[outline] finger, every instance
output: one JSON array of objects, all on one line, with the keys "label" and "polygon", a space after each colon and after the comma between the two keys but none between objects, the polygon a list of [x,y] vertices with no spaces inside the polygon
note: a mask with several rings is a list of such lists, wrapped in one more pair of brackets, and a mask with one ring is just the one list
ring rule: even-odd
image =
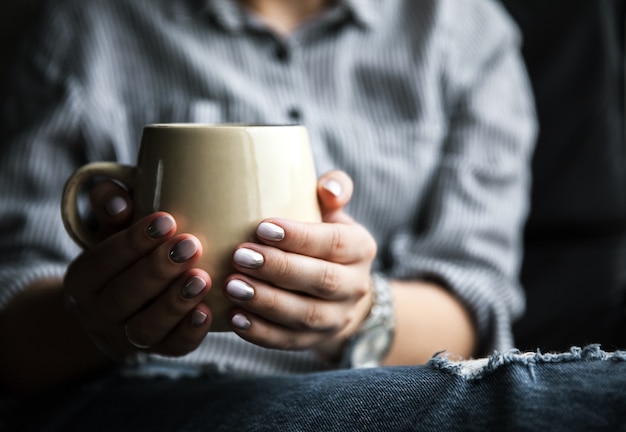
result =
[{"label": "finger", "polygon": [[[302,330],[318,332],[329,331],[335,331],[347,325],[351,319],[357,319],[342,302],[329,301],[302,295],[294,292],[277,288],[261,281],[236,276],[229,279],[223,289],[224,295],[236,305],[277,325],[297,330]],[[237,325],[236,321],[233,325]]]},{"label": "finger", "polygon": [[67,293],[77,301],[84,300],[91,297],[100,290],[113,278],[119,273],[128,268],[173,236],[176,230],[176,223],[172,216],[166,213],[160,212],[146,217],[127,228],[104,240],[96,246],[83,252],[70,266],[66,275],[65,282]]},{"label": "finger", "polygon": [[333,331],[323,332],[314,332],[297,330],[277,325],[251,313],[251,312],[236,308],[232,311],[230,319],[233,331],[242,338],[254,344],[268,349],[289,350],[301,350],[310,348],[333,336]]},{"label": "finger", "polygon": [[322,220],[328,222],[351,222],[352,218],[345,213],[343,209],[349,202],[352,196],[353,190],[353,183],[351,179],[344,171],[334,170],[323,174],[318,180],[318,195],[322,216]]},{"label": "finger", "polygon": [[337,263],[348,264],[367,259],[373,259],[376,253],[377,247],[376,242],[366,229],[357,223],[303,223],[291,220],[271,218],[265,220],[258,225],[256,233],[259,240],[266,244],[286,251],[317,258]]},{"label": "finger", "polygon": [[254,244],[245,244],[236,250],[233,256],[233,267],[237,270],[256,279],[267,281],[281,288],[307,293],[318,298],[331,299],[344,299],[345,295],[340,282],[346,275],[347,268],[318,259],[297,254],[290,254],[278,249]]},{"label": "finger", "polygon": [[267,281],[276,286],[287,290],[301,292],[318,298],[330,300],[342,300],[354,295],[360,295],[368,289],[368,280],[360,281],[361,269],[356,266],[346,266],[298,254],[288,253],[275,248],[249,243],[238,249],[233,256],[233,265],[236,270],[257,279]]},{"label": "finger", "polygon": [[202,300],[209,290],[211,282],[208,274],[201,269],[191,269],[178,278],[170,287],[149,306],[135,315],[131,319],[126,321],[126,329],[128,337],[133,341],[141,345],[154,346],[161,342]]},{"label": "finger", "polygon": [[97,223],[99,230],[98,234],[104,239],[121,228],[127,226],[130,222],[133,212],[132,198],[127,190],[119,184],[109,180],[104,180],[96,183],[90,190],[90,200],[92,211]]},{"label": "finger", "polygon": [[97,295],[97,302],[103,315],[114,321],[126,321],[129,316],[144,308],[148,303],[152,304],[159,295],[187,270],[189,270],[202,254],[202,246],[198,239],[189,234],[180,234],[157,247],[154,251],[114,278]]},{"label": "finger", "polygon": [[205,337],[210,329],[212,318],[211,312],[207,305],[203,303],[198,303],[165,338],[155,346],[151,347],[150,351],[164,355],[173,356],[181,356],[189,353],[197,348]]}]

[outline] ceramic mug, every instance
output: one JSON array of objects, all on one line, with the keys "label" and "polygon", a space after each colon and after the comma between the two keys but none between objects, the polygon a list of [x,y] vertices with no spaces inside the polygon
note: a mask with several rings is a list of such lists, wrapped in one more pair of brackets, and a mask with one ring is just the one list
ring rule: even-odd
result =
[{"label": "ceramic mug", "polygon": [[135,220],[156,211],[166,211],[175,217],[179,231],[194,234],[202,243],[203,255],[196,265],[208,272],[212,279],[213,287],[205,299],[213,314],[212,331],[228,331],[227,314],[231,304],[222,296],[221,289],[224,278],[233,272],[231,264],[232,254],[239,243],[255,240],[255,229],[261,220],[268,217],[281,217],[307,222],[320,222],[321,218],[317,197],[317,177],[306,128],[301,126],[168,124],[153,124],[143,128],[137,166],[122,165],[114,162],[91,163],[80,168],[67,180],[62,199],[62,218],[69,235],[84,248],[92,247],[97,241],[81,219],[77,202],[80,186],[94,176],[108,177],[121,182],[132,191]]}]

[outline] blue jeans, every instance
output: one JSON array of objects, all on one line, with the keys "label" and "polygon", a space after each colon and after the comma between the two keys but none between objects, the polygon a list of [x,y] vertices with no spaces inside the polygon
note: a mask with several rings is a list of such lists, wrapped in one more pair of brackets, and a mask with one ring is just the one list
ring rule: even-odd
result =
[{"label": "blue jeans", "polygon": [[511,352],[469,362],[455,363],[437,356],[425,366],[345,370],[292,376],[240,377],[217,375],[181,379],[127,378],[114,373],[66,391],[22,401],[14,407],[3,425],[9,430],[22,431],[195,431],[396,431],[573,430],[626,430],[626,352],[605,353],[597,345],[557,355]]}]

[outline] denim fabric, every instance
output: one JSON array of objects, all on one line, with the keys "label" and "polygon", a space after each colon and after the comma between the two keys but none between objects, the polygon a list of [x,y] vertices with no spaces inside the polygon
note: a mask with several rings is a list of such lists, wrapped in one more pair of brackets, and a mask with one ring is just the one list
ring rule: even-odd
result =
[{"label": "denim fabric", "polygon": [[575,348],[564,354],[521,353],[514,351],[468,362],[454,362],[442,357],[435,357],[425,366],[345,370],[301,375],[262,377],[237,377],[217,375],[180,379],[151,379],[123,377],[117,374],[106,376],[65,394],[45,395],[36,399],[21,401],[21,406],[12,411],[11,420],[4,425],[8,430],[23,431],[227,431],[419,431],[442,430],[450,431],[519,430],[626,430],[626,352],[606,353],[596,345],[583,349]]}]

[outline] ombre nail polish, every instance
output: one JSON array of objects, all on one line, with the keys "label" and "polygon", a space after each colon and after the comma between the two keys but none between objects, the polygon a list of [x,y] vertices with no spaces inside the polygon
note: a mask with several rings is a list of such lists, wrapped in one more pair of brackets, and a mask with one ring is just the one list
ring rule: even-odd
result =
[{"label": "ombre nail polish", "polygon": [[279,226],[272,223],[266,222],[261,222],[257,228],[257,235],[261,238],[267,240],[274,241],[278,241],[283,240],[285,236],[285,232],[283,228]]},{"label": "ombre nail polish", "polygon": [[169,216],[160,216],[151,223],[147,228],[147,233],[151,238],[156,239],[164,236],[168,233],[174,228],[175,224],[174,220]]},{"label": "ombre nail polish", "polygon": [[264,262],[263,256],[259,253],[250,249],[244,248],[238,248],[234,254],[233,259],[238,265],[249,268],[254,269],[258,268],[262,266]]},{"label": "ombre nail polish", "polygon": [[192,313],[191,318],[191,323],[193,327],[198,327],[202,326],[205,322],[207,318],[207,314],[199,310],[195,309]]},{"label": "ombre nail polish", "polygon": [[250,328],[251,324],[251,323],[248,318],[244,315],[240,313],[237,313],[232,317],[231,322],[233,326],[237,328],[242,330],[246,330]]},{"label": "ombre nail polish", "polygon": [[191,239],[187,238],[179,242],[170,250],[169,255],[171,260],[177,263],[182,263],[188,260],[194,256],[198,249],[198,247],[195,241]]},{"label": "ombre nail polish", "polygon": [[119,196],[114,196],[109,198],[105,204],[105,208],[107,212],[110,216],[116,216],[120,214],[127,209],[128,205],[127,201],[123,198]]},{"label": "ombre nail polish", "polygon": [[237,279],[233,279],[228,282],[226,286],[226,292],[231,296],[237,299],[245,301],[250,299],[254,297],[255,293],[254,288],[248,284],[242,281]]},{"label": "ombre nail polish", "polygon": [[201,278],[197,276],[194,276],[187,281],[182,287],[181,292],[182,297],[186,299],[190,299],[196,296],[202,292],[206,286],[206,282]]}]

